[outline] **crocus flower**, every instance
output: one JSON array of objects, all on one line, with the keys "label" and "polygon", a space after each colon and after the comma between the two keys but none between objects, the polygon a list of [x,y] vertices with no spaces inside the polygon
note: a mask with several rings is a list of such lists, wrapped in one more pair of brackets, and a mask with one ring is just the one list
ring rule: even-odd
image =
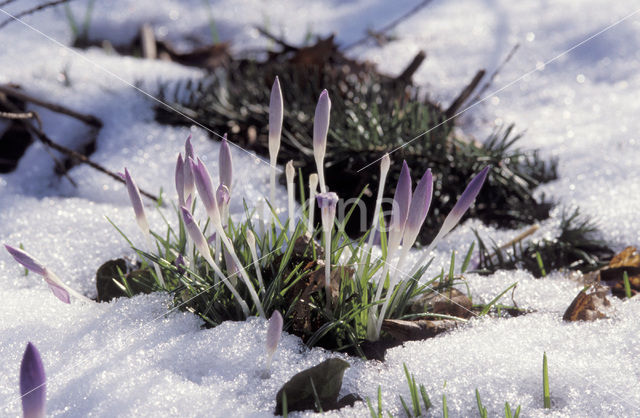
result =
[{"label": "crocus flower", "polygon": [[332,192],[317,194],[317,201],[321,211],[321,215],[325,244],[325,289],[327,304],[326,306],[328,310],[331,302],[330,281],[331,241],[331,234],[332,228],[335,218],[337,204],[339,199],[336,193]]},{"label": "crocus flower", "polygon": [[194,160],[196,159],[194,150],[191,141],[191,135],[189,135],[185,143],[184,172],[184,193],[185,199],[192,195],[195,189],[194,179],[194,175],[190,165],[186,162],[190,159]]},{"label": "crocus flower", "polygon": [[231,192],[232,188],[232,176],[233,168],[231,152],[227,138],[227,134],[225,134],[221,143],[219,154],[219,174],[220,184],[226,186]]},{"label": "crocus flower", "polygon": [[291,237],[294,232],[295,227],[294,222],[295,189],[294,176],[295,178],[295,170],[293,166],[293,162],[291,159],[286,165],[286,170],[285,170],[287,185],[288,197],[288,201],[289,233]]},{"label": "crocus flower", "polygon": [[433,188],[433,180],[431,171],[429,168],[423,176],[416,187],[411,200],[403,237],[403,248],[410,249],[413,245],[427,216],[432,198]]},{"label": "crocus flower", "polygon": [[357,277],[361,277],[367,260],[369,256],[380,222],[380,211],[386,179],[390,166],[390,158],[388,153],[385,153],[381,159],[380,168],[379,185],[371,228],[369,237],[361,258],[362,262],[359,264]]},{"label": "crocus flower", "polygon": [[[216,192],[216,203],[218,207],[223,220],[226,220],[228,216],[228,209],[230,198],[230,192],[226,185],[220,184]],[[223,221],[223,224],[227,222]]]},{"label": "crocus flower", "polygon": [[309,206],[308,231],[313,234],[314,226],[314,214],[317,188],[318,184],[318,176],[315,172],[309,175]]},{"label": "crocus flower", "polygon": [[257,252],[255,235],[251,230],[247,230],[246,238],[252,257],[254,267],[256,271],[256,275],[262,292],[265,292],[265,289],[258,257]]},{"label": "crocus flower", "polygon": [[135,182],[126,168],[125,169],[124,173],[125,179],[126,187],[134,212],[137,223],[139,227],[145,235],[149,233],[149,227],[141,197],[139,190]]},{"label": "crocus flower", "polygon": [[211,177],[204,163],[198,158],[197,164],[191,159],[189,159],[189,164],[194,175],[194,179],[197,190],[209,217],[213,225],[217,230],[219,225],[222,230],[221,221],[221,216],[217,204],[212,182]]},{"label": "crocus flower", "polygon": [[440,230],[428,248],[429,251],[434,248],[438,241],[451,231],[460,220],[464,214],[469,208],[479,193],[485,181],[491,166],[487,166],[473,178],[464,191],[461,196],[445,219]]},{"label": "crocus flower", "polygon": [[316,162],[321,192],[324,193],[327,191],[324,177],[324,159],[326,151],[327,138],[329,125],[331,102],[329,98],[327,90],[326,89],[322,91],[316,107],[314,119],[313,144],[315,161]]},{"label": "crocus flower", "polygon": [[15,248],[5,244],[5,248],[16,261],[23,266],[33,272],[42,276],[55,296],[63,302],[69,304],[70,302],[70,295],[87,302],[91,302],[93,301],[77,292],[65,284],[52,272],[45,267],[33,257],[29,254],[21,249]]},{"label": "crocus flower", "polygon": [[[136,184],[126,168],[124,173],[126,186],[138,225],[142,232],[147,242],[148,250],[149,252],[153,251],[153,244],[147,219],[145,213],[144,208],[139,190]],[[162,287],[164,287],[164,281],[162,273],[158,263],[152,262],[159,282]]]},{"label": "crocus flower", "polygon": [[176,190],[178,195],[179,205],[181,206],[185,206],[184,182],[185,182],[184,175],[184,161],[181,154],[179,154],[177,159],[175,171],[175,182]]},{"label": "crocus flower", "polygon": [[281,338],[282,331],[283,325],[283,320],[282,316],[279,311],[275,310],[269,320],[268,325],[266,340],[266,349],[267,353],[266,370],[268,372],[271,366],[272,360],[278,345]]},{"label": "crocus flower", "polygon": [[277,157],[280,147],[283,118],[283,100],[279,80],[277,76],[276,77],[272,87],[270,99],[269,116],[269,150],[271,170],[270,185],[270,200],[273,205],[275,201],[275,184]]},{"label": "crocus flower", "polygon": [[210,251],[207,241],[202,232],[194,220],[192,215],[186,207],[180,207],[185,224],[185,228],[194,243],[196,248],[218,276],[231,292],[241,307],[245,316],[248,317],[250,313],[248,306],[234,287],[220,269],[219,267],[212,257]]},{"label": "crocus flower", "polygon": [[20,368],[20,392],[22,401],[23,413],[23,418],[41,418],[45,417],[46,392],[46,378],[43,364],[39,352],[33,344],[29,342],[23,355]]}]

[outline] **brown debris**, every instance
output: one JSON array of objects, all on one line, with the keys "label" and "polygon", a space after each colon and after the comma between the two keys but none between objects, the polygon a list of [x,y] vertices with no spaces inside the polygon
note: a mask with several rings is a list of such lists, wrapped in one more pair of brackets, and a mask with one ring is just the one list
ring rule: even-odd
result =
[{"label": "brown debris", "polygon": [[595,272],[585,275],[585,282],[600,282],[604,283],[611,288],[612,294],[620,298],[626,297],[623,277],[625,272],[627,273],[632,294],[636,294],[640,292],[640,253],[636,247],[628,246],[623,250],[612,258],[607,266]]},{"label": "brown debris", "polygon": [[411,313],[422,313],[429,312],[444,315],[448,315],[463,318],[468,318],[473,315],[472,308],[472,301],[464,293],[454,288],[450,288],[439,293],[435,292],[431,292],[424,295],[419,298],[412,303],[409,309]]},{"label": "brown debris", "polygon": [[405,320],[385,319],[382,325],[382,330],[388,333],[395,339],[403,342],[408,341],[422,340],[433,337],[439,334],[457,327],[457,321],[451,320],[430,320],[422,319],[409,321]]},{"label": "brown debris", "polygon": [[563,320],[568,321],[591,321],[606,317],[602,310],[610,306],[610,303],[606,296],[608,290],[605,286],[593,285],[581,291],[572,302],[566,311],[563,316]]}]

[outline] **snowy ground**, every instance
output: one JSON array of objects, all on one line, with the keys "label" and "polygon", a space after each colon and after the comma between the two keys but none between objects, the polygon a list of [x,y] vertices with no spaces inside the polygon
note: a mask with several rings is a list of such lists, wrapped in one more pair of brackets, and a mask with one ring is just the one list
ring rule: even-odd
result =
[{"label": "snowy ground", "polygon": [[[515,122],[518,129],[528,130],[522,144],[559,158],[560,179],[539,190],[565,206],[575,205],[598,219],[606,239],[618,246],[640,245],[639,137],[640,19],[637,1],[568,0],[559,2],[476,0],[437,1],[393,31],[401,39],[384,47],[365,46],[351,54],[377,62],[383,70],[396,73],[422,48],[429,56],[415,78],[447,104],[480,67],[493,70],[516,42],[522,46],[488,92],[507,87],[472,109],[463,119],[471,133],[482,139],[495,125]],[[35,275],[26,276],[5,252],[0,252],[0,342],[0,410],[4,416],[19,416],[18,366],[28,340],[41,351],[48,376],[48,413],[53,416],[270,416],[278,389],[293,374],[335,354],[318,349],[306,350],[296,337],[285,336],[275,359],[272,379],[259,379],[266,325],[257,319],[202,331],[196,317],[176,311],[166,315],[170,302],[161,295],[143,296],[100,305],[62,305]],[[409,395],[401,368],[405,361],[434,401],[433,415],[440,415],[442,394],[446,394],[451,416],[476,415],[474,390],[478,388],[490,415],[500,415],[505,401],[522,406],[524,416],[640,416],[640,326],[638,301],[614,301],[612,318],[592,323],[562,323],[561,316],[580,286],[557,272],[538,281],[525,272],[500,272],[490,277],[469,277],[474,296],[484,301],[518,280],[515,301],[540,312],[514,319],[474,320],[464,328],[437,338],[390,350],[385,364],[350,359],[343,390],[374,398],[380,384],[386,409],[397,415],[402,410],[396,394]],[[61,8],[25,18],[31,28],[16,22],[0,31],[0,83],[13,82],[84,112],[95,114],[105,122],[92,158],[117,172],[127,165],[141,187],[173,195],[172,169],[189,129],[162,126],[152,121],[152,101],[129,84],[155,95],[158,81],[198,75],[197,71],[171,64],[105,55],[101,50],[73,51],[63,48],[72,39]],[[108,217],[140,241],[124,187],[86,167],[76,167],[69,173],[80,185],[78,189],[52,174],[53,162],[39,143],[29,147],[16,172],[0,176],[0,243],[21,244],[77,290],[94,297],[94,271],[107,259],[130,254],[130,250],[104,217]],[[286,2],[226,1],[214,3],[215,18],[222,38],[232,40],[236,49],[265,45],[251,25],[262,24],[296,42],[309,30],[323,35],[336,31],[340,42],[354,41],[369,27],[379,27],[413,6],[417,1]],[[90,34],[116,42],[131,39],[142,22],[151,22],[161,37],[193,32],[205,40],[209,29],[201,1],[156,0],[97,2]],[[234,201],[254,201],[266,190],[268,166],[247,153],[233,149],[237,170]],[[86,128],[71,119],[39,109],[46,130],[56,142],[73,146],[84,140]],[[466,248],[472,239],[471,226],[504,242],[518,233],[495,232],[472,221],[455,230],[436,252],[436,266],[447,264],[447,253],[454,248]],[[217,145],[206,139],[204,130],[192,128],[195,147],[216,176]],[[541,358],[547,351],[554,408],[549,414],[542,409]],[[362,403],[332,415],[365,416],[367,411]],[[559,210],[537,234],[554,234]],[[13,13],[30,2],[19,2],[2,10]],[[75,1],[76,15],[84,13],[85,1]],[[150,210],[152,225],[161,226],[160,218]],[[65,72],[71,84],[67,88],[60,79]],[[627,16],[625,21],[597,34]]]}]

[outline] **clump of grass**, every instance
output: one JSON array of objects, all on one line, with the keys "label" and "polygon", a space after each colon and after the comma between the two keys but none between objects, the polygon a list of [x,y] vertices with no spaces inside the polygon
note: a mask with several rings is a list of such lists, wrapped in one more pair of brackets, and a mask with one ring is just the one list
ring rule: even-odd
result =
[{"label": "clump of grass", "polygon": [[537,277],[545,276],[548,272],[561,269],[579,270],[583,272],[593,271],[604,266],[612,256],[613,252],[609,247],[606,242],[598,238],[599,232],[595,223],[585,216],[577,209],[571,210],[564,209],[561,216],[560,232],[557,238],[551,239],[545,239],[525,243],[521,241],[514,243],[510,249],[503,249],[494,243],[491,248],[476,234],[479,250],[479,259],[476,268],[482,272],[491,273],[500,270],[526,269]]},{"label": "clump of grass", "polygon": [[[202,79],[161,86],[160,91],[163,100],[217,132],[229,132],[231,139],[264,155],[268,152],[267,128],[270,82],[277,73],[282,83],[289,86],[283,97],[287,109],[282,134],[282,147],[277,161],[282,164],[291,159],[295,160],[305,179],[315,172],[311,130],[308,121],[312,120],[315,105],[314,99],[326,87],[332,99],[333,112],[329,140],[332,145],[326,154],[327,183],[339,196],[355,196],[367,186],[379,180],[377,169],[369,164],[387,152],[398,149],[392,156],[423,172],[430,167],[434,174],[434,201],[432,212],[419,237],[419,243],[427,244],[434,236],[470,176],[489,164],[495,167],[469,216],[503,227],[516,227],[546,218],[551,204],[533,197],[532,192],[539,184],[557,178],[556,161],[544,161],[536,152],[526,152],[516,147],[521,135],[514,132],[513,126],[497,130],[483,143],[453,132],[454,120],[448,120],[444,109],[419,89],[410,87],[380,74],[371,68],[360,69],[328,63],[320,68],[311,69],[282,60],[272,59],[264,63],[242,60],[233,62],[230,67]],[[157,107],[156,119],[165,123],[184,124],[185,120],[168,111],[163,107]],[[371,215],[375,206],[375,196],[367,190],[362,199]],[[401,173],[398,164],[389,171],[389,180],[395,185]],[[355,224],[346,226],[351,236],[359,236],[363,231]],[[395,192],[392,186],[385,191],[388,198]]]}]

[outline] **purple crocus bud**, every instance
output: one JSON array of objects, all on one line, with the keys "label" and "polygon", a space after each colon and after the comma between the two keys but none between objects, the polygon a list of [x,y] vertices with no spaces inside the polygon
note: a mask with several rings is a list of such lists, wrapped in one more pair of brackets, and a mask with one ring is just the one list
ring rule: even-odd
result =
[{"label": "purple crocus bud", "polygon": [[283,326],[283,318],[279,311],[275,310],[269,320],[266,341],[266,346],[267,352],[269,357],[273,356],[276,350],[281,337]]},{"label": "purple crocus bud", "polygon": [[175,173],[175,182],[176,190],[178,194],[179,203],[180,207],[185,205],[184,184],[184,161],[181,154],[179,154],[176,164]]},{"label": "purple crocus bud", "polygon": [[214,226],[220,224],[221,220],[220,215],[215,196],[211,177],[204,163],[198,158],[197,166],[193,160],[189,159],[189,164],[192,170],[197,190],[199,195]]},{"label": "purple crocus bud", "polygon": [[196,159],[194,150],[191,141],[191,133],[187,139],[185,143],[184,172],[184,193],[185,199],[192,195],[195,189],[194,178],[193,170],[187,162],[190,159],[195,160]]},{"label": "purple crocus bud", "polygon": [[231,192],[232,186],[232,159],[231,152],[227,138],[227,134],[225,134],[221,143],[219,154],[219,174],[220,184],[226,186]]},{"label": "purple crocus bud", "polygon": [[15,248],[5,244],[5,247],[15,260],[26,268],[35,273],[42,276],[55,296],[64,303],[70,304],[70,295],[68,291],[56,276],[48,270],[32,256],[23,250]]},{"label": "purple crocus bud", "polygon": [[433,248],[439,240],[452,230],[469,208],[479,193],[487,176],[491,166],[487,166],[471,180],[459,199],[445,219],[440,230],[432,242],[429,246],[429,249]]},{"label": "purple crocus bud", "polygon": [[36,260],[32,256],[26,252],[20,249],[4,244],[5,248],[15,260],[20,264],[32,272],[42,276],[46,276],[46,268]]},{"label": "purple crocus bud", "polygon": [[23,413],[23,418],[41,418],[45,417],[46,390],[46,378],[43,364],[39,352],[33,344],[29,342],[23,355],[20,370],[20,392],[22,401]]},{"label": "purple crocus bud", "polygon": [[413,245],[420,231],[428,212],[432,198],[433,186],[432,170],[428,169],[423,176],[416,187],[412,197],[407,218],[403,239],[403,247],[411,248]]},{"label": "purple crocus bud", "polygon": [[275,165],[277,161],[277,157],[280,147],[283,118],[283,102],[279,79],[277,76],[276,77],[271,90],[269,112],[269,152],[271,164]]},{"label": "purple crocus bud", "polygon": [[125,181],[127,190],[134,212],[138,225],[143,232],[143,233],[148,234],[149,230],[149,227],[145,213],[144,208],[139,190],[136,184],[127,169],[125,167]]},{"label": "purple crocus bud", "polygon": [[315,162],[316,162],[320,185],[320,189],[322,193],[326,193],[326,186],[324,176],[324,159],[326,151],[327,138],[329,126],[331,102],[329,98],[326,88],[321,94],[318,101],[315,112],[314,121],[313,142]]},{"label": "purple crocus bud", "polygon": [[230,198],[230,194],[229,190],[226,185],[222,184],[218,187],[218,188],[216,192],[216,202],[219,208],[222,208],[229,204]]},{"label": "purple crocus bud", "polygon": [[185,225],[185,229],[192,240],[196,248],[205,259],[211,264],[215,264],[211,256],[209,247],[207,241],[202,232],[196,223],[188,209],[183,206],[180,208],[181,210]]},{"label": "purple crocus bud", "polygon": [[411,186],[411,178],[409,168],[405,160],[403,164],[393,200],[393,204],[389,229],[389,248],[392,253],[399,246],[403,235],[405,226],[412,197]]},{"label": "purple crocus bud", "polygon": [[325,193],[321,193],[316,196],[319,207],[321,211],[321,216],[323,228],[330,231],[333,225],[335,217],[336,211],[336,207],[339,199],[337,194],[333,192],[327,192]]}]

